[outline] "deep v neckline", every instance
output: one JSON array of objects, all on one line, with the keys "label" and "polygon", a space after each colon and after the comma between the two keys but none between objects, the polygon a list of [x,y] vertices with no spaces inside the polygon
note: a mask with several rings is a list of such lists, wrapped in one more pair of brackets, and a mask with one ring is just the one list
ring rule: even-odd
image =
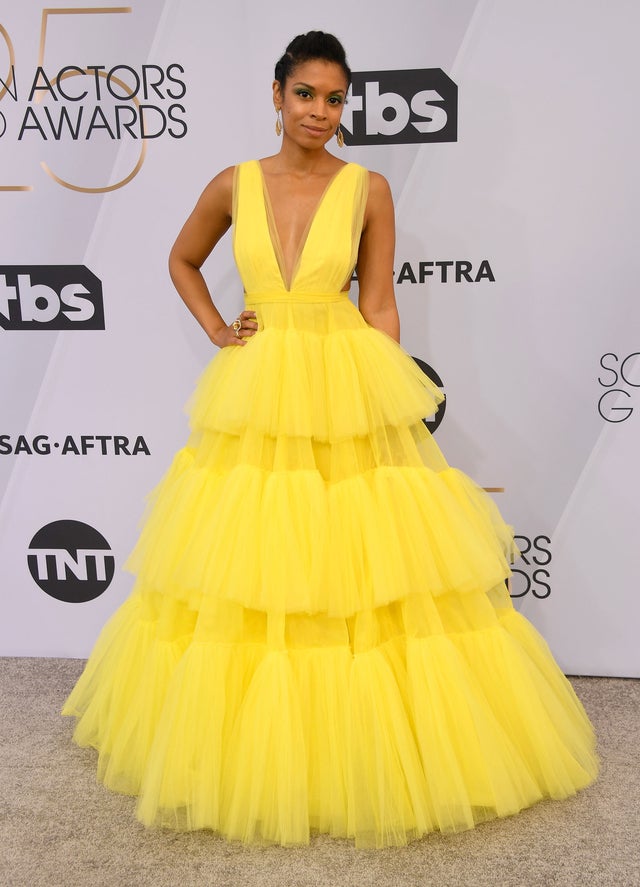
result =
[{"label": "deep v neckline", "polygon": [[315,220],[324,202],[326,195],[343,170],[351,164],[346,163],[338,169],[327,182],[304,228],[296,251],[293,266],[288,276],[281,241],[277,227],[270,194],[261,162],[256,160],[262,185],[263,199],[269,236],[273,253],[279,270],[281,281],[285,290],[289,293],[297,276],[309,235]]}]

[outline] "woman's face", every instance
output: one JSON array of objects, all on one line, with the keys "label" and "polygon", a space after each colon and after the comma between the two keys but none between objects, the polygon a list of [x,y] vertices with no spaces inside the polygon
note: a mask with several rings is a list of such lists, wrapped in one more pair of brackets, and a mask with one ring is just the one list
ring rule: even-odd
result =
[{"label": "woman's face", "polygon": [[347,91],[347,83],[345,75],[339,64],[322,60],[310,60],[296,66],[291,75],[286,80],[283,91],[276,80],[273,85],[273,98],[276,109],[281,109],[285,136],[303,147],[311,148],[323,146],[334,135],[339,123]]}]

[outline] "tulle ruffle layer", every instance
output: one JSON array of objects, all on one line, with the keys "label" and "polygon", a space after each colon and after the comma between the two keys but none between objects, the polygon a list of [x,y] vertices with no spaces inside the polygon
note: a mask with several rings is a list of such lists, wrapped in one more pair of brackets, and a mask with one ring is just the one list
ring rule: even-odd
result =
[{"label": "tulle ruffle layer", "polygon": [[190,403],[193,434],[150,499],[143,531],[127,565],[148,589],[158,589],[195,610],[213,608],[219,600],[230,600],[253,610],[286,613],[300,612],[347,616],[401,599],[422,587],[432,595],[488,590],[510,574],[509,564],[517,555],[512,528],[504,523],[492,499],[463,473],[449,467],[421,419],[434,411],[443,394],[392,339],[368,325],[346,296],[331,302],[267,302],[254,305],[260,330],[244,347],[222,349],[205,372]]},{"label": "tulle ruffle layer", "polygon": [[306,437],[320,442],[365,436],[382,427],[410,425],[433,414],[444,396],[410,357],[390,337],[369,325],[345,295],[339,302],[309,303],[272,302],[247,306],[256,310],[259,332],[242,347],[230,347],[222,350],[205,371],[190,406],[193,427],[219,430],[239,435],[247,426],[267,436]]},{"label": "tulle ruffle layer", "polygon": [[[448,468],[437,472],[425,466],[380,466],[329,484],[315,468],[273,470],[246,462],[224,470],[225,456],[220,456],[220,470],[201,463],[196,449],[181,450],[150,504],[149,513],[138,543],[126,565],[149,588],[157,589],[195,609],[207,610],[222,598],[264,612],[302,612],[346,616],[400,599],[420,588],[435,596],[453,592],[486,591],[510,575],[509,562],[517,556],[512,530],[502,519],[491,498],[459,470]],[[236,439],[226,440],[233,454],[238,446]],[[225,449],[220,435],[216,445]]]},{"label": "tulle ruffle layer", "polygon": [[[340,632],[326,634],[316,620],[287,617],[279,627],[265,625],[265,616],[221,603],[216,619],[208,621],[179,605],[139,592],[120,609],[105,629],[88,666],[63,711],[79,718],[74,739],[99,750],[99,777],[113,790],[140,795],[137,812],[142,822],[182,829],[210,828],[244,842],[306,843],[314,830],[351,838],[362,848],[401,844],[432,830],[457,831],[491,817],[510,815],[542,798],[565,798],[590,783],[598,772],[592,731],[585,713],[540,636],[511,606],[503,587],[488,594],[467,596],[464,623],[447,633],[425,631],[424,594],[344,622]],[[440,598],[440,624],[460,620],[460,603]]]}]

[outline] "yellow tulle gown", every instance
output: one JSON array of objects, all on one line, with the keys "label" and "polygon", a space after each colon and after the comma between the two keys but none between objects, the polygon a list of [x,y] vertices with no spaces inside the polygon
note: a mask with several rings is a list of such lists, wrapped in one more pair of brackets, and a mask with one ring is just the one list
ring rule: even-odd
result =
[{"label": "yellow tulle gown", "polygon": [[246,307],[256,311],[259,331],[243,348],[222,348],[204,372],[190,405],[192,434],[152,496],[143,530],[128,565],[138,576],[133,593],[107,623],[63,712],[78,717],[74,740],[98,750],[98,777],[111,789],[137,795],[141,822],[185,829],[207,828],[243,842],[306,843],[315,831],[348,837],[364,848],[399,845],[433,830],[459,831],[491,817],[506,817],[543,798],[566,798],[591,782],[598,773],[593,731],[581,704],[538,633],[512,606],[505,584],[517,548],[492,499],[461,471],[449,467],[423,422],[443,396],[396,341],[368,325],[344,291],[355,265],[368,187],[368,171],[353,162],[342,167],[327,186],[308,228],[288,282],[261,165],[253,160],[235,168],[233,249],[246,294]]}]

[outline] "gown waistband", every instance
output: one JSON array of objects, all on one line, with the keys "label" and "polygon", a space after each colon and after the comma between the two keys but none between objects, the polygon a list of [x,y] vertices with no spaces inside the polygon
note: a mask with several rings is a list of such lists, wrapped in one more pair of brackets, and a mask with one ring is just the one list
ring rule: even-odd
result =
[{"label": "gown waistband", "polygon": [[311,293],[299,291],[289,291],[281,290],[269,292],[264,291],[247,293],[244,294],[244,299],[246,304],[257,304],[273,302],[297,302],[316,303],[335,302],[348,300],[349,296],[348,291]]}]

